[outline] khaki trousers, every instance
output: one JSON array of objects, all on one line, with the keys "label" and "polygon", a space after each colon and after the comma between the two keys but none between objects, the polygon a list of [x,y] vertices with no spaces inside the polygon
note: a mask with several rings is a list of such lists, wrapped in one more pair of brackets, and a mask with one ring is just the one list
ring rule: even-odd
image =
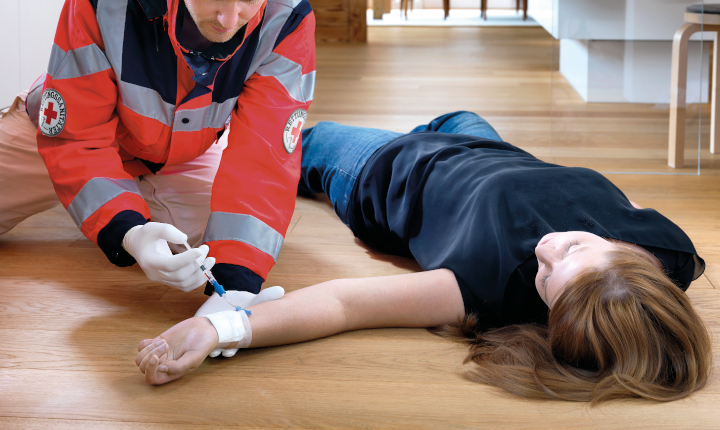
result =
[{"label": "khaki trousers", "polygon": [[[25,111],[26,91],[17,96],[12,106],[0,113],[0,234],[7,232],[28,217],[56,206],[59,202],[51,182],[45,165],[37,150],[36,129]],[[143,197],[149,206],[152,221],[172,224],[188,235],[188,242],[194,247],[200,246],[210,213],[210,200],[213,181],[219,165],[223,150],[227,147],[227,130],[222,138],[215,142],[203,155],[185,164],[164,167],[156,174],[148,174],[135,178]],[[180,246],[176,247],[171,244],[171,248],[178,253],[185,249]]]}]

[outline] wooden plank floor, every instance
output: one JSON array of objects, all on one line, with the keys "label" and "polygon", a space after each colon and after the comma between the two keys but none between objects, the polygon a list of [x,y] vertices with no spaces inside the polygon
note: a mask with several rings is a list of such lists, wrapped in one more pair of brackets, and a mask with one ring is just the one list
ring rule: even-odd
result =
[{"label": "wooden plank floor", "polygon": [[[119,429],[214,428],[236,425],[248,428],[361,428],[365,429],[584,428],[625,429],[720,428],[720,385],[717,366],[708,387],[688,399],[666,404],[628,400],[590,409],[586,404],[521,400],[461,378],[463,348],[420,329],[391,329],[358,331],[298,345],[242,351],[231,359],[208,359],[193,374],[163,387],[147,386],[134,364],[136,343],[193,314],[206,297],[199,291],[184,293],[149,282],[138,268],[121,269],[110,265],[96,246],[83,238],[62,207],[29,218],[0,240],[0,429],[98,428]],[[668,110],[654,105],[585,105],[553,69],[553,48],[549,36],[540,29],[466,28],[374,28],[370,28],[368,45],[319,45],[316,97],[309,118],[312,123],[323,120],[406,131],[443,113],[466,108],[487,117],[505,139],[550,161],[613,171],[670,171],[664,164]],[[687,292],[713,334],[715,363],[720,363],[720,200],[719,158],[702,149],[701,176],[607,175],[633,200],[661,211],[687,231],[709,267]],[[288,291],[333,278],[384,275],[419,270],[414,261],[380,254],[359,244],[335,216],[326,199],[300,198],[281,255],[266,285],[283,285]],[[688,118],[688,142],[697,142],[698,114]],[[682,171],[695,173],[697,165]]]}]

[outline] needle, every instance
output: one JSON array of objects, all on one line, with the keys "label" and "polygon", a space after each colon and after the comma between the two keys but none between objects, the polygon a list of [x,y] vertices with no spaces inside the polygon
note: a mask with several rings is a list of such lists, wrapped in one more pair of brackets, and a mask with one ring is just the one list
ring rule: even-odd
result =
[{"label": "needle", "polygon": [[[227,299],[225,289],[217,281],[210,271],[210,270],[205,267],[201,257],[195,260],[204,274],[219,296],[225,299],[225,301],[233,307],[238,311],[242,310],[248,315],[252,315],[252,311],[233,304]],[[183,242],[188,251],[192,249],[187,242]]]}]

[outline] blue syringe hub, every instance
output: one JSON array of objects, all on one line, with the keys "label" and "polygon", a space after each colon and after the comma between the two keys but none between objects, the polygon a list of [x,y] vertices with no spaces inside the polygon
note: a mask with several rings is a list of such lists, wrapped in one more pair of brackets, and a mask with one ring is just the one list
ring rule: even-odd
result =
[{"label": "blue syringe hub", "polygon": [[210,280],[211,284],[216,292],[221,296],[221,297],[225,295],[226,293],[225,289],[215,280]]}]

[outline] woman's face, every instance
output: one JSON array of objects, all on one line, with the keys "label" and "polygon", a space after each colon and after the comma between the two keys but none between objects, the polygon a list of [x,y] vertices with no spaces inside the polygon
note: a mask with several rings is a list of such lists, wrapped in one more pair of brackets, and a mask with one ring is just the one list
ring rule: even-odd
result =
[{"label": "woman's face", "polygon": [[567,282],[582,271],[590,267],[602,267],[605,263],[605,254],[609,251],[618,249],[616,245],[596,235],[587,232],[572,231],[568,232],[558,232],[545,235],[539,242],[535,249],[535,253],[538,260],[538,271],[535,282],[538,293],[545,303],[551,308],[564,289]]}]

